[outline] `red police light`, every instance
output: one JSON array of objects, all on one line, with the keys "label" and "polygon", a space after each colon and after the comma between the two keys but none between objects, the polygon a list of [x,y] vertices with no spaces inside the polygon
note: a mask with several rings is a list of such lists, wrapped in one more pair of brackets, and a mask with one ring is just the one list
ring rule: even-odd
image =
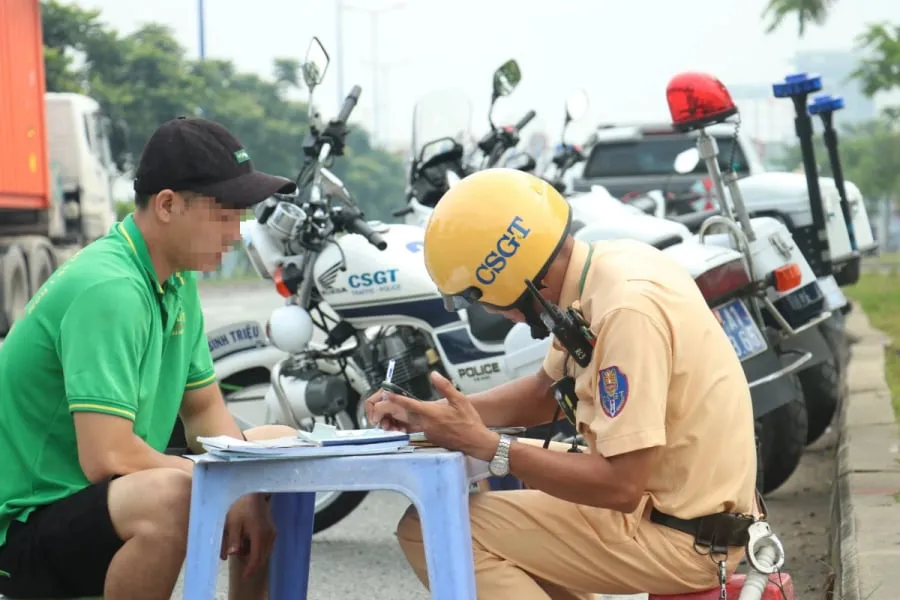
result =
[{"label": "red police light", "polygon": [[716,78],[708,74],[695,72],[685,72],[677,75],[670,80],[666,92],[673,127],[682,132],[701,128],[707,125],[724,121],[729,117],[737,113],[737,109],[726,87]]}]

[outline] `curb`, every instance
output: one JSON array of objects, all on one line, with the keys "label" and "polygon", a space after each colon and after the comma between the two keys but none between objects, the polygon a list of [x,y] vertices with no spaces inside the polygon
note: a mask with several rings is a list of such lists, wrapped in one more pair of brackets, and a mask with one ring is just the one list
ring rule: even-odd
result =
[{"label": "curb", "polygon": [[857,307],[847,316],[847,328],[860,338],[854,346],[848,374],[850,393],[837,418],[838,436],[831,504],[830,560],[834,575],[834,600],[897,600],[900,588],[900,572],[896,567],[900,558],[900,463],[897,458],[898,430],[891,405],[891,395],[884,376],[884,351],[890,340],[882,333],[872,327],[866,315]]}]

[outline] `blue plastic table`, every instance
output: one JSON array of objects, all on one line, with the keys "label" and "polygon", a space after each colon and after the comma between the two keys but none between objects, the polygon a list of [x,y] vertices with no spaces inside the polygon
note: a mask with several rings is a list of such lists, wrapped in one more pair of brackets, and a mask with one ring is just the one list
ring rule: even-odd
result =
[{"label": "blue plastic table", "polygon": [[184,599],[201,600],[214,598],[219,553],[226,514],[236,500],[249,493],[273,493],[272,510],[278,533],[270,566],[269,600],[304,600],[307,595],[314,517],[315,492],[389,490],[405,494],[417,508],[421,522],[432,598],[436,600],[476,600],[468,504],[469,484],[488,477],[487,464],[460,454],[432,448],[382,454],[354,455],[359,446],[310,448],[304,457],[274,457],[226,460],[207,454],[199,457],[194,469],[184,586]]}]

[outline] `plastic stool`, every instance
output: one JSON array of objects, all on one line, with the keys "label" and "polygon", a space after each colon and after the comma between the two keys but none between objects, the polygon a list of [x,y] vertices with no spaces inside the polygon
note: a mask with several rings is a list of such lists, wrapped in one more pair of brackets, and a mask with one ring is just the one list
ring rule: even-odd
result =
[{"label": "plastic stool", "polygon": [[277,457],[247,460],[223,460],[205,455],[194,468],[183,598],[191,600],[210,600],[214,598],[219,549],[227,511],[236,500],[251,492],[273,492],[272,513],[278,530],[269,573],[269,600],[298,600],[307,598],[309,569],[314,519],[315,492],[338,491],[388,490],[404,493],[417,508],[421,524],[431,591],[433,600],[476,600],[469,511],[469,480],[484,474],[486,463],[466,458],[459,452],[423,450],[401,453],[358,455],[358,447],[335,446],[312,449],[302,457]]},{"label": "plastic stool", "polygon": [[[791,577],[788,573],[769,575],[769,582],[762,595],[761,600],[794,600],[794,590]],[[719,600],[721,590],[717,587],[712,589],[698,592],[671,595],[655,594],[650,594],[647,600]],[[730,577],[726,585],[727,597],[731,600],[736,600],[739,596],[746,578],[745,574],[735,574]]]}]

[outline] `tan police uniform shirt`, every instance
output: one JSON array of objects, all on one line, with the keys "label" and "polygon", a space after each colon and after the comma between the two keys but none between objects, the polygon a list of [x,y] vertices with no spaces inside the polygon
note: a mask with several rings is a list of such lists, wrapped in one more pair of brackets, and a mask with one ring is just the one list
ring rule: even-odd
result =
[{"label": "tan police uniform shirt", "polygon": [[609,457],[656,446],[661,449],[637,514],[654,506],[663,513],[687,519],[724,511],[747,513],[755,511],[756,456],[751,398],[744,372],[731,344],[689,273],[670,256],[645,243],[628,240],[596,242],[580,298],[578,290],[590,246],[577,241],[564,280],[559,306],[579,306],[597,338],[590,367],[583,369],[554,346],[545,357],[544,370],[556,381],[566,373],[576,377],[577,427],[593,451]]}]

